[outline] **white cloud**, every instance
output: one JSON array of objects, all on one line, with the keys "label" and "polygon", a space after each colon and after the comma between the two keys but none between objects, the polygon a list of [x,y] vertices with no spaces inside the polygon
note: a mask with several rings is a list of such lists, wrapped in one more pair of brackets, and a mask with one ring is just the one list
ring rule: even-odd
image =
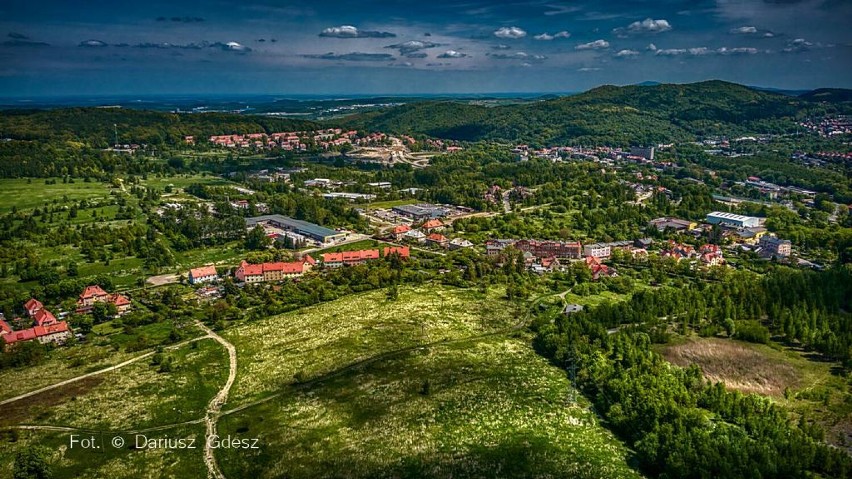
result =
[{"label": "white cloud", "polygon": [[616,53],[614,57],[623,58],[630,58],[638,56],[640,53],[639,51],[627,49],[623,49]]},{"label": "white cloud", "polygon": [[633,22],[625,28],[617,28],[612,31],[619,36],[625,36],[631,34],[636,34],[649,33],[654,34],[669,31],[673,28],[667,20],[663,19],[658,19],[646,18],[645,20]]},{"label": "white cloud", "polygon": [[752,26],[743,26],[741,27],[735,28],[731,30],[731,33],[742,34],[754,34],[758,31],[756,27]]},{"label": "white cloud", "polygon": [[437,56],[437,58],[463,58],[467,56],[466,54],[457,51],[451,50],[449,50]]},{"label": "white cloud", "polygon": [[566,31],[561,31],[551,35],[546,32],[533,37],[534,39],[539,40],[548,41],[560,38],[568,38],[572,35]]},{"label": "white cloud", "polygon": [[360,30],[356,27],[351,25],[341,25],[343,26],[330,27],[323,30],[319,35],[320,37],[339,38],[392,38],[397,36],[391,32],[371,31],[366,31]]},{"label": "white cloud", "polygon": [[651,49],[650,44],[649,49],[659,56],[689,56],[696,57],[714,55],[729,55],[756,54],[762,52],[756,48],[750,47],[732,47],[734,48],[722,47],[715,49],[705,47],[679,48],[669,49],[659,49],[655,48]]},{"label": "white cloud", "polygon": [[651,51],[655,51],[657,50],[657,46],[653,43],[649,43],[649,44],[646,48],[646,49]]},{"label": "white cloud", "polygon": [[526,36],[527,32],[522,29],[518,27],[513,26],[511,27],[503,27],[493,32],[494,36],[499,38],[510,39],[516,39],[521,38]]},{"label": "white cloud", "polygon": [[589,72],[600,71],[601,69],[602,68],[594,67],[583,67],[581,68],[580,68],[576,71],[583,72]]},{"label": "white cloud", "polygon": [[610,45],[608,41],[601,39],[591,42],[587,43],[578,45],[574,48],[577,50],[584,50],[603,49],[608,48]]}]

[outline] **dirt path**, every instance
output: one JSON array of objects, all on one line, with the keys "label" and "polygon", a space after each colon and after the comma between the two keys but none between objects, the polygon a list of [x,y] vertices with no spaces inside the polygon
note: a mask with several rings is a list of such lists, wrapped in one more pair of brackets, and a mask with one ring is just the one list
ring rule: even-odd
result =
[{"label": "dirt path", "polygon": [[206,433],[204,451],[204,460],[208,470],[208,478],[225,479],[224,475],[221,471],[216,461],[214,454],[214,450],[211,446],[212,438],[217,437],[217,423],[220,416],[222,407],[226,401],[230,390],[236,378],[237,366],[237,358],[235,346],[201,323],[197,322],[197,326],[208,334],[208,336],[220,343],[228,352],[230,365],[228,378],[225,384],[222,388],[211,400],[208,406],[204,421],[206,426]]},{"label": "dirt path", "polygon": [[[44,392],[70,384],[90,377],[113,371],[151,356],[156,352],[152,351],[135,357],[110,367],[75,377],[32,391],[10,398],[0,401],[0,406],[15,402]],[[192,342],[207,338],[209,336],[205,335],[168,346],[166,349],[173,349]]]}]

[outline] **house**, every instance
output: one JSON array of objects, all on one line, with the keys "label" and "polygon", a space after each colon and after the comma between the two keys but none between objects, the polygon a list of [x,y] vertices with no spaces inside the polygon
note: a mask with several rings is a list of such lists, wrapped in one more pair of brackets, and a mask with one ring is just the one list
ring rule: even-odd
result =
[{"label": "house", "polygon": [[49,311],[45,309],[40,309],[34,314],[33,318],[35,322],[36,326],[48,326],[56,324],[57,320],[55,316]]},{"label": "house", "polygon": [[24,308],[26,310],[27,314],[31,318],[35,316],[36,312],[43,309],[43,304],[35,298],[32,298],[25,303]]},{"label": "house", "polygon": [[412,230],[411,226],[407,225],[401,225],[394,227],[391,231],[391,235],[395,240],[399,241],[403,239],[406,233]]},{"label": "house", "polygon": [[715,266],[725,264],[721,249],[718,245],[710,244],[705,244],[700,247],[698,251],[700,261],[706,265],[711,266]]},{"label": "house", "polygon": [[12,329],[6,321],[2,319],[0,319],[0,336],[10,333],[13,331]]},{"label": "house", "polygon": [[577,241],[542,241],[525,239],[514,242],[514,247],[523,252],[529,252],[538,258],[543,258],[553,256],[561,258],[575,259],[580,258],[583,250],[581,243]]},{"label": "house", "polygon": [[37,326],[25,330],[17,331],[12,331],[1,336],[6,347],[16,343],[37,340],[43,344],[51,343],[58,344],[62,344],[73,335],[66,321],[62,321],[46,326]]},{"label": "house", "polygon": [[198,268],[194,268],[189,271],[188,280],[190,284],[195,285],[207,282],[213,282],[218,280],[219,278],[216,268],[212,264]]},{"label": "house", "polygon": [[573,314],[583,311],[584,307],[582,305],[576,304],[567,304],[563,310],[563,314],[567,316]]},{"label": "house", "polygon": [[455,238],[450,241],[448,245],[450,250],[455,250],[467,248],[470,248],[474,246],[474,244],[468,240],[463,238]]},{"label": "house", "polygon": [[680,244],[670,240],[668,245],[661,253],[662,258],[673,258],[679,262],[682,259],[689,259],[694,257],[697,254],[692,246]]},{"label": "house", "polygon": [[614,277],[618,276],[617,272],[612,268],[608,266],[601,263],[599,259],[591,256],[587,256],[586,259],[586,263],[590,270],[592,274],[592,280],[597,281],[604,277]]},{"label": "house", "polygon": [[491,239],[486,241],[485,248],[486,246],[486,254],[489,256],[495,256],[500,255],[505,248],[514,244],[516,241],[509,239]]},{"label": "house", "polygon": [[449,242],[448,238],[438,233],[432,233],[426,237],[426,244],[428,245],[437,246],[442,248],[446,248]]},{"label": "house", "polygon": [[385,247],[382,252],[382,256],[386,257],[390,256],[394,254],[398,254],[402,258],[410,258],[410,250],[408,246],[393,246],[391,247]]},{"label": "house", "polygon": [[426,235],[419,230],[413,229],[403,234],[403,239],[410,241],[415,241],[421,243],[426,240]]},{"label": "house", "polygon": [[773,236],[765,236],[761,238],[759,243],[762,249],[761,254],[766,257],[776,256],[777,257],[788,257],[791,253],[791,242],[788,240],[783,240]]},{"label": "house", "polygon": [[429,233],[430,232],[439,231],[443,230],[445,226],[440,220],[436,219],[431,219],[422,224],[420,228],[425,232]]},{"label": "house", "polygon": [[236,270],[234,274],[235,277],[238,281],[246,283],[255,283],[264,281],[263,264],[250,264],[243,260],[240,265]]},{"label": "house", "polygon": [[77,308],[76,312],[79,314],[86,314],[91,312],[96,303],[110,303],[116,306],[118,317],[130,311],[132,307],[130,300],[120,294],[111,294],[106,292],[99,285],[91,285],[86,287],[84,291],[79,297],[77,303]]}]

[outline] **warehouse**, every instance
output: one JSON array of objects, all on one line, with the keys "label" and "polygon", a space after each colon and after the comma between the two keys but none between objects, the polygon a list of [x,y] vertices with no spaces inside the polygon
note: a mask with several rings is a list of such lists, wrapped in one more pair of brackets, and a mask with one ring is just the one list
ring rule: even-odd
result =
[{"label": "warehouse", "polygon": [[707,214],[706,221],[711,224],[721,224],[743,228],[755,227],[759,226],[763,223],[764,218],[751,217],[725,212],[712,212]]},{"label": "warehouse", "polygon": [[265,215],[246,219],[246,228],[253,228],[259,224],[268,224],[278,228],[305,236],[321,243],[330,243],[345,237],[346,233],[337,231],[305,221],[295,219],[281,215]]}]

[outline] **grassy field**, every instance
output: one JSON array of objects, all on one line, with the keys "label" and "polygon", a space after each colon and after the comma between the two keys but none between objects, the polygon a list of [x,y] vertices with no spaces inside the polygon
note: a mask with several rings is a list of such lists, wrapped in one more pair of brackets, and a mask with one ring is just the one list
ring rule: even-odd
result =
[{"label": "grassy field", "polygon": [[65,198],[70,201],[88,200],[96,198],[105,198],[109,196],[111,189],[109,185],[95,181],[87,182],[77,178],[73,184],[65,184],[59,179],[55,185],[45,185],[45,179],[0,179],[0,191],[4,191],[0,198],[0,215],[11,211],[13,207],[17,207],[19,211],[43,206],[47,203],[52,203],[55,199],[64,204]]},{"label": "grassy field", "polygon": [[204,416],[207,403],[226,380],[228,360],[221,346],[210,338],[162,353],[173,361],[173,371],[163,372],[147,358],[120,369],[97,376],[95,381],[90,381],[89,387],[72,395],[64,395],[60,392],[50,393],[51,402],[38,401],[38,395],[31,401],[10,404],[1,420],[0,425],[27,424],[73,427],[94,430],[118,431],[139,429],[194,420]]},{"label": "grassy field", "polygon": [[835,363],[822,361],[794,349],[715,338],[681,338],[673,344],[659,346],[658,351],[669,361],[680,366],[697,364],[709,380],[724,383],[726,387],[746,393],[755,393],[767,396],[787,408],[796,416],[803,415],[821,424],[826,431],[826,440],[831,443],[848,448],[852,447],[852,397],[849,380],[838,374]]},{"label": "grassy field", "polygon": [[491,337],[471,342],[437,346],[400,355],[323,380],[289,388],[286,395],[224,417],[219,426],[222,435],[259,438],[260,449],[252,451],[220,451],[219,458],[227,477],[288,478],[338,477],[453,478],[483,477],[612,478],[640,476],[628,466],[628,452],[599,422],[580,395],[574,393],[564,374],[552,367],[534,353],[525,340],[500,337]]},{"label": "grassy field", "polygon": [[498,297],[503,293],[495,289],[484,295],[473,290],[425,285],[400,287],[397,301],[387,300],[385,290],[352,295],[333,302],[310,307],[226,330],[222,335],[236,346],[239,354],[238,376],[231,393],[228,406],[232,407],[279,391],[293,382],[295,375],[307,380],[378,354],[427,343],[464,338],[509,327],[521,320],[511,305]]}]

